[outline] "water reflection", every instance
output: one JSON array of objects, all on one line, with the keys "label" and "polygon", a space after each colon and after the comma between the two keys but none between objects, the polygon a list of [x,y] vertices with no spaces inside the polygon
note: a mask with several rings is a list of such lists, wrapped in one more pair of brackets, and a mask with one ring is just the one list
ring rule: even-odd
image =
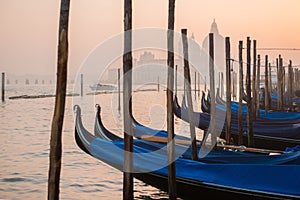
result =
[{"label": "water reflection", "polygon": [[[0,104],[0,133],[1,137],[0,144],[0,199],[47,199],[47,190],[49,155],[49,147],[51,124],[53,113],[54,97],[39,99],[30,99],[8,100]],[[60,188],[60,199],[106,199],[113,200],[122,198],[122,173],[113,168],[86,154],[79,149],[74,140],[74,126],[73,99],[67,96],[63,133],[63,149],[62,166]],[[156,129],[166,129],[166,114],[165,116],[166,96],[165,91],[161,90],[160,92],[154,91],[142,92],[134,93],[133,100],[134,105],[133,110],[134,117],[141,123]],[[103,123],[110,130],[119,135],[123,135],[123,128],[122,113],[119,113],[112,99],[114,96],[111,94],[103,94],[93,97],[94,101],[90,106],[94,108],[89,111],[83,110],[82,117],[84,125],[90,132],[93,132],[95,113],[94,104],[99,103],[102,108]],[[21,95],[26,94],[53,94],[55,88],[51,85],[38,85],[32,86],[8,85],[7,96]],[[168,194],[135,179],[134,194],[136,199],[168,199]],[[175,118],[175,131],[181,134],[188,134],[188,124]],[[73,97],[78,101],[88,104],[90,101],[85,102],[86,96],[80,97]],[[70,92],[73,86],[70,86],[69,90]]]}]

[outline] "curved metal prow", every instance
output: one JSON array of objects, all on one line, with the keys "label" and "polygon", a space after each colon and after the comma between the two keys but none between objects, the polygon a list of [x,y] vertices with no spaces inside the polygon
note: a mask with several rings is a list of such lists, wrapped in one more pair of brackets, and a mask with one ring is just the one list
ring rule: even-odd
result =
[{"label": "curved metal prow", "polygon": [[83,126],[81,116],[81,108],[77,105],[74,106],[74,111],[76,112],[75,125],[75,139],[78,146],[84,151],[89,154],[91,154],[90,151],[90,143],[96,138],[86,130]]}]

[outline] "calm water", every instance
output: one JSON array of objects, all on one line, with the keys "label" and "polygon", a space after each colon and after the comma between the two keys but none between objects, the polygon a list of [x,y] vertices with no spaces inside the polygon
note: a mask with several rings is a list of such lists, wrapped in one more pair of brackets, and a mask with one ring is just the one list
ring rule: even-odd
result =
[{"label": "calm water", "polygon": [[[47,199],[47,188],[49,156],[49,147],[51,124],[53,112],[54,98],[42,98],[40,99],[25,99],[11,100],[7,99],[4,103],[0,101],[0,132],[1,136],[0,145],[1,150],[0,153],[0,199]],[[103,94],[94,96],[90,95],[71,97],[67,97],[65,117],[63,132],[63,149],[62,166],[60,188],[60,199],[108,199],[110,200],[122,198],[122,173],[115,169],[88,155],[79,149],[76,144],[74,138],[74,127],[73,104],[78,104],[82,105],[82,114],[84,126],[91,132],[93,132],[95,113],[94,105],[99,102],[102,107],[102,115],[105,126],[110,130],[118,134],[122,134],[122,114],[118,114],[117,109],[117,96],[114,94]],[[155,128],[161,129],[165,128],[165,123],[166,119],[165,112],[165,91],[161,90],[159,91],[136,92],[133,98],[134,104],[133,111],[137,120],[146,125]],[[54,94],[55,89],[53,85],[7,85],[6,97],[19,95]],[[166,193],[147,185],[139,180],[135,180],[135,199],[164,199],[168,197]],[[176,118],[175,119],[175,130],[183,134],[187,134],[188,125]],[[88,85],[84,91],[90,92]],[[69,93],[73,87],[69,84]]]}]

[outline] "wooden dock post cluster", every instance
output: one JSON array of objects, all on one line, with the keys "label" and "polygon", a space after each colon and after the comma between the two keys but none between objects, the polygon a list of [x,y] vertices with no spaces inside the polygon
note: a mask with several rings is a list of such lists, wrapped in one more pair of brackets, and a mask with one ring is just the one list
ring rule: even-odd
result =
[{"label": "wooden dock post cluster", "polygon": [[[257,45],[256,40],[253,40],[253,57],[251,60],[251,42],[250,37],[247,37],[247,41],[246,48],[243,48],[243,41],[239,41],[238,50],[239,48],[239,92],[238,123],[238,129],[239,135],[237,143],[240,146],[243,142],[243,126],[242,111],[243,99],[247,101],[247,125],[248,141],[247,143],[248,147],[254,147],[255,145],[253,141],[253,122],[258,117],[260,117],[260,110],[265,109],[265,115],[267,115],[269,111],[293,111],[294,109],[292,99],[296,96],[300,97],[299,69],[297,68],[293,69],[292,61],[290,59],[288,66],[283,66],[283,57],[279,54],[276,61],[277,80],[275,84],[272,72],[272,66],[269,60],[269,56],[264,54],[264,64],[261,65],[261,55],[257,53]],[[225,42],[226,68],[226,120],[225,139],[227,143],[229,143],[230,125],[230,108],[231,96],[235,89],[230,88],[232,79],[230,76],[230,56],[228,48],[229,42],[226,37]],[[243,49],[246,49],[246,89],[246,96],[245,96],[243,80],[244,75],[243,68]],[[277,92],[278,97],[276,105],[272,100],[272,93]],[[261,83],[261,66],[264,70],[264,81]],[[224,84],[220,84],[221,87]]]}]

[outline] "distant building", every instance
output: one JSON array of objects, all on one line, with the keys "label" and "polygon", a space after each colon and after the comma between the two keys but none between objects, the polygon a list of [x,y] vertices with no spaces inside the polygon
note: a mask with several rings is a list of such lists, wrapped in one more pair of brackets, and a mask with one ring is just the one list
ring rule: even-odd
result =
[{"label": "distant building", "polygon": [[[167,80],[167,59],[156,58],[154,53],[150,51],[144,51],[139,57],[139,59],[135,59],[133,63],[133,83],[136,84],[153,83],[157,83],[159,78],[159,80],[160,84],[166,84]],[[108,69],[108,71],[106,75],[106,79],[103,79],[103,82],[114,84],[118,83],[117,82],[117,78],[118,68],[113,67],[115,68]],[[181,66],[183,65],[181,64],[180,63],[180,59],[175,59],[174,62],[174,70],[176,65]]]},{"label": "distant building", "polygon": [[[220,72],[225,72],[226,67],[225,64],[225,41],[224,37],[220,34],[216,23],[214,18],[212,25],[211,23],[210,33],[213,33],[214,37],[214,52],[215,70],[215,74],[217,77],[217,73]],[[207,75],[209,71],[209,64],[208,60],[209,50],[209,36],[207,35],[204,39],[202,43],[202,46],[203,50],[207,53],[203,53],[202,51],[201,57],[201,61],[203,68],[203,70],[207,70],[206,73]]]}]

